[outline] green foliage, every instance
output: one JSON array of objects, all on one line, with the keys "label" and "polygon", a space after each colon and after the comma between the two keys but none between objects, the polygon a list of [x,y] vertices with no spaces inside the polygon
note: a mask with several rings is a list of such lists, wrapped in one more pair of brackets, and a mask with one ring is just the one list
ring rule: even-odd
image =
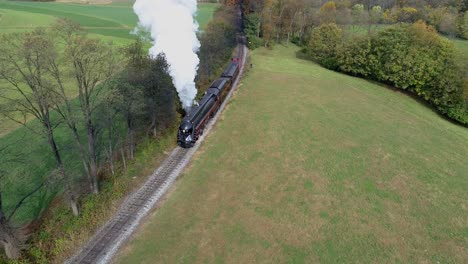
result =
[{"label": "green foliage", "polygon": [[455,106],[450,108],[447,108],[446,111],[447,116],[454,120],[456,120],[466,126],[468,126],[468,106],[465,104],[459,104]]},{"label": "green foliage", "polygon": [[353,20],[353,24],[361,24],[365,22],[364,13],[365,15],[364,9],[364,5],[362,4],[356,4],[352,7],[351,12],[351,13]]},{"label": "green foliage", "polygon": [[370,19],[373,24],[377,24],[382,22],[383,16],[383,12],[381,6],[376,5],[378,6],[373,6],[369,13]]},{"label": "green foliage", "polygon": [[316,61],[326,67],[330,69],[337,69],[338,67],[337,54],[338,56],[338,46],[342,40],[342,30],[335,24],[323,24],[313,30],[311,36],[308,46],[308,55],[312,57]]},{"label": "green foliage", "polygon": [[467,11],[462,15],[460,15],[459,24],[458,22],[459,35],[460,37],[468,40],[468,11]]},{"label": "green foliage", "polygon": [[204,33],[200,37],[201,47],[199,53],[200,63],[198,71],[197,80],[198,83],[210,82],[219,76],[219,71],[226,65],[226,61],[228,61],[236,44],[236,37],[235,18],[232,9],[229,7],[222,7],[217,11],[213,20],[208,24]]},{"label": "green foliage", "polygon": [[349,41],[348,44],[343,46],[340,51],[338,55],[338,60],[339,70],[345,72],[349,73],[356,76],[362,76],[366,77],[370,76],[373,72],[373,65],[376,64],[375,57],[372,53],[371,44],[371,40],[366,36],[364,37],[356,37]]},{"label": "green foliage", "polygon": [[413,7],[404,7],[396,10],[395,15],[395,20],[399,22],[402,22],[411,23],[415,22],[422,17],[422,16],[421,12],[417,9]]},{"label": "green foliage", "polygon": [[255,49],[261,46],[262,45],[262,41],[260,38],[260,19],[259,15],[255,13],[251,13],[251,14],[245,16],[244,21],[244,32],[246,36],[247,40],[247,45],[249,49]]},{"label": "green foliage", "polygon": [[465,124],[466,109],[461,107],[463,99],[463,72],[460,68],[457,59],[456,51],[452,43],[438,35],[435,29],[421,22],[410,25],[398,25],[381,31],[374,36],[363,36],[344,42],[339,38],[338,29],[332,26],[320,27],[315,29],[307,53],[315,60],[327,68],[336,69],[353,75],[362,76],[393,85],[401,89],[410,91],[433,105],[442,113]]}]

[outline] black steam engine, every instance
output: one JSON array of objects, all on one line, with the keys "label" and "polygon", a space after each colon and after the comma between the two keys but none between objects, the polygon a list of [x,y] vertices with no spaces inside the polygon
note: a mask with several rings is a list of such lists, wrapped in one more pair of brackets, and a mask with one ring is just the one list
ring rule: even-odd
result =
[{"label": "black steam engine", "polygon": [[179,128],[177,141],[179,146],[186,148],[192,147],[203,133],[204,128],[208,121],[210,119],[215,115],[227,95],[238,75],[239,74],[241,62],[239,58],[233,58],[219,79],[215,80],[208,89],[202,99],[190,109],[182,121]]}]

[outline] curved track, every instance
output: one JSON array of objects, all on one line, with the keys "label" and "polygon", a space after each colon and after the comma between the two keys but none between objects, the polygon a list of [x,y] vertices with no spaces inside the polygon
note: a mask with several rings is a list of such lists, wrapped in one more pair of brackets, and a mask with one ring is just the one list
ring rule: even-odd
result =
[{"label": "curved track", "polygon": [[238,54],[242,59],[241,71],[234,83],[231,90],[215,116],[207,125],[204,135],[200,137],[194,147],[187,149],[176,147],[157,170],[153,173],[144,185],[138,190],[126,199],[121,207],[111,220],[104,225],[77,254],[64,263],[109,263],[118,250],[122,245],[133,233],[143,219],[160,199],[170,187],[181,173],[199,147],[201,143],[214,125],[237,87],[242,75],[245,65],[247,49],[242,43],[243,38],[239,36],[240,40],[237,49]]}]

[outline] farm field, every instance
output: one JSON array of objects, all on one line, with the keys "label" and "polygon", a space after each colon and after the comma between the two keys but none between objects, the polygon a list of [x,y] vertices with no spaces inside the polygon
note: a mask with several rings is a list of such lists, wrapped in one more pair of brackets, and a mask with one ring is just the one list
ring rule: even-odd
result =
[{"label": "farm field", "polygon": [[[8,187],[3,194],[5,208],[9,208],[21,199],[21,195],[27,192],[51,173],[51,169],[55,163],[53,157],[49,154],[50,150],[46,141],[40,134],[31,131],[41,131],[40,124],[32,119],[28,124],[30,130],[0,116],[0,147],[9,146],[8,154],[12,157],[0,157],[0,168],[9,171],[11,182],[4,183]],[[128,33],[134,25],[127,16],[134,16],[130,3],[119,3],[103,6],[94,6],[58,3],[16,2],[8,2],[0,0],[0,33],[13,32],[20,30],[29,30],[38,25],[46,26],[55,21],[55,16],[63,15],[75,19],[79,22],[92,23],[86,20],[92,15],[97,23],[110,23],[121,17],[123,21],[127,21],[122,26]],[[70,174],[77,177],[81,175],[82,168],[78,156],[74,151],[74,142],[69,131],[64,124],[60,124],[55,134],[57,142],[62,148],[69,151],[63,151],[64,163],[71,169]],[[36,215],[44,203],[52,197],[46,196],[29,203],[19,211],[14,220],[20,223],[30,220],[32,216]],[[197,18],[201,25],[207,25],[218,5],[210,4],[202,4]],[[115,44],[125,44],[131,42],[131,36],[118,37],[110,34],[105,30],[101,31],[97,25],[94,36],[119,42]],[[28,161],[13,165],[6,165],[2,162],[3,158],[7,159],[13,157],[21,157],[21,161]],[[0,81],[0,90],[6,84]],[[57,113],[53,113],[52,117],[57,117]],[[126,12],[115,10],[118,8]],[[15,146],[29,146],[24,148]],[[18,28],[10,28],[16,25]],[[51,15],[52,11],[57,13]],[[97,8],[97,11],[92,8]]]},{"label": "farm field", "polygon": [[160,208],[151,215],[115,262],[120,263],[270,263],[468,263],[466,216],[468,212],[468,162],[468,129],[453,124],[409,96],[367,81],[327,70],[311,62],[297,58],[298,48],[277,46],[273,50],[259,49],[252,52],[251,61],[254,67],[247,74],[239,90],[212,133],[203,144],[194,160]]},{"label": "farm field", "polygon": [[[137,17],[132,10],[133,1],[119,2],[107,5],[88,5],[68,3],[55,3],[10,1],[0,0],[0,32],[9,32],[29,30],[36,26],[46,26],[50,24],[57,18],[66,18],[79,23],[91,33],[98,35],[116,38],[121,41],[125,42],[125,39],[133,39],[132,31],[137,22]],[[213,13],[218,6],[217,4],[200,4],[197,19],[202,30],[212,17]]]}]

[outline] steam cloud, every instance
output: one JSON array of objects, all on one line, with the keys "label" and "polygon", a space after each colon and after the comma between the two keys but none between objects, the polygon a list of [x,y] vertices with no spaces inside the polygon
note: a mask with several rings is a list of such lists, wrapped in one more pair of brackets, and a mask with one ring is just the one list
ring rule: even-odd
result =
[{"label": "steam cloud", "polygon": [[194,81],[198,67],[199,59],[196,53],[200,47],[200,43],[196,35],[198,28],[198,23],[195,21],[194,16],[197,10],[197,0],[136,0],[133,8],[140,20],[138,25],[150,31],[153,46],[149,50],[150,55],[155,56],[163,52],[170,66],[169,71],[183,107],[184,109],[188,109],[192,104],[197,92]]}]

